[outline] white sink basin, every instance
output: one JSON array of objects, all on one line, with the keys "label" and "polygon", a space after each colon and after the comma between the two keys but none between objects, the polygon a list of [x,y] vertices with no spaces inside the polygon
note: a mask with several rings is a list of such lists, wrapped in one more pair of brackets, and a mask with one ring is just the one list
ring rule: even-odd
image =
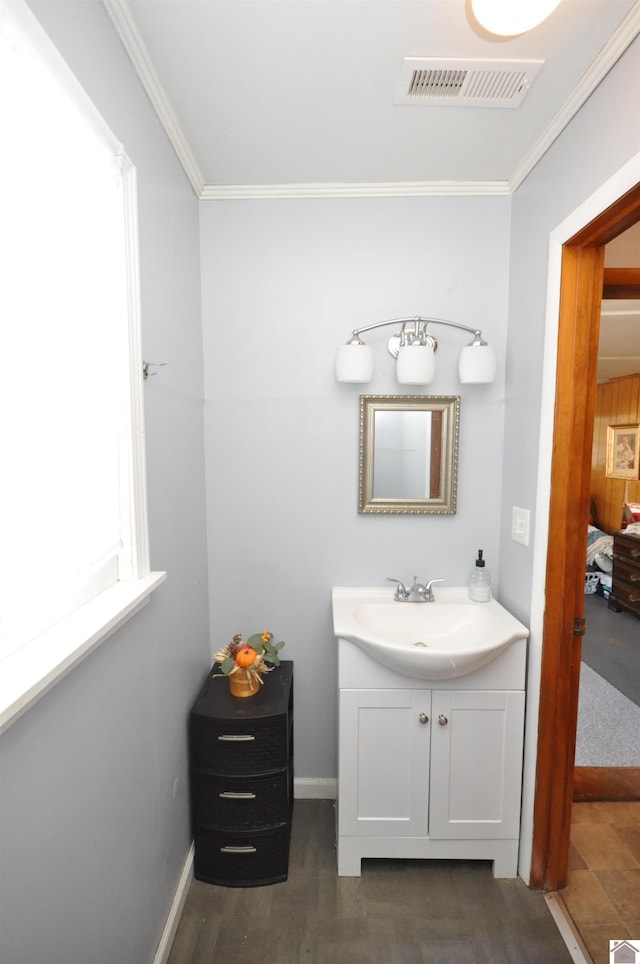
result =
[{"label": "white sink basin", "polygon": [[335,587],[332,593],[334,636],[351,641],[377,662],[395,671],[410,677],[439,680],[466,675],[488,664],[515,641],[529,636],[529,630],[495,600],[483,603],[471,602],[467,588],[434,588],[435,601],[431,603],[398,602],[393,599],[393,589]]}]

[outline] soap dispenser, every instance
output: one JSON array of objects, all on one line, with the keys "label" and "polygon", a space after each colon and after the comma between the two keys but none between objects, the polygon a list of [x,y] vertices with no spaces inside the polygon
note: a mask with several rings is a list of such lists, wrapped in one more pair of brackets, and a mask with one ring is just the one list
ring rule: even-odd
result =
[{"label": "soap dispenser", "polygon": [[491,598],[491,586],[490,573],[486,566],[483,556],[483,551],[481,548],[478,552],[478,557],[471,571],[469,589],[469,596],[472,601],[481,602],[488,602]]}]

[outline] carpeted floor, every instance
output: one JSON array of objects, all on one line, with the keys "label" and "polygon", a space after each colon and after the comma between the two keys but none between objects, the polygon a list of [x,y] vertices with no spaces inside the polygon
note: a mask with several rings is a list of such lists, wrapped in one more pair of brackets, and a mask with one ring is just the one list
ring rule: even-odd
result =
[{"label": "carpeted floor", "polygon": [[630,767],[640,767],[640,708],[590,668],[586,663],[582,662],[581,671],[575,765],[579,766]]},{"label": "carpeted floor", "polygon": [[576,766],[640,767],[640,621],[630,614],[608,610],[606,600],[596,595],[587,595],[585,599],[585,614],[587,621],[587,633],[583,641],[576,755]]}]

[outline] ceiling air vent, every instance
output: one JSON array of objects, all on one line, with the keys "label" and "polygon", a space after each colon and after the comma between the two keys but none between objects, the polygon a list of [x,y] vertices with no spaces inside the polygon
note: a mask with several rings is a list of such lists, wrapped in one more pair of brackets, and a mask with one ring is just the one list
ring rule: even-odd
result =
[{"label": "ceiling air vent", "polygon": [[395,103],[428,106],[453,106],[497,108],[515,108],[520,105],[533,81],[544,64],[543,60],[469,60],[450,58],[412,58],[404,58],[401,76],[396,93]]}]

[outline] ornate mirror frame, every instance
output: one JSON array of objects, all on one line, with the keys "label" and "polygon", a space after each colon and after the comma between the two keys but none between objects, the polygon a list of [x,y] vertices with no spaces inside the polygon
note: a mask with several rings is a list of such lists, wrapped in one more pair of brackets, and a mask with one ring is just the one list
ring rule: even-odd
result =
[{"label": "ornate mirror frame", "polygon": [[[456,514],[460,403],[460,396],[361,395],[360,403],[359,512],[363,514]],[[429,474],[425,471],[424,484],[430,495],[406,498],[392,493],[374,495],[375,485],[376,433],[376,414],[384,412],[412,412],[432,413]]]}]

